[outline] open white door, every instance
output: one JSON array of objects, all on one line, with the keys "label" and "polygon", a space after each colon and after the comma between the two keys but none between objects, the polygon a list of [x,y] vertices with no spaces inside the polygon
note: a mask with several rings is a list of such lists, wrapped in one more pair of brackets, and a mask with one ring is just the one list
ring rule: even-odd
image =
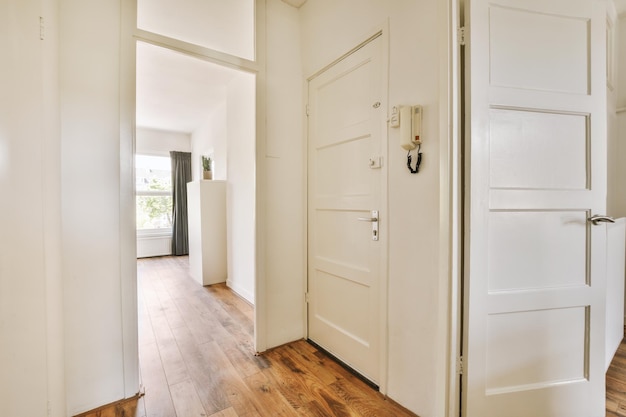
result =
[{"label": "open white door", "polygon": [[604,214],[606,198],[606,93],[605,29],[606,15],[604,2],[592,0],[470,0],[466,5],[469,39],[467,47],[469,143],[466,245],[466,272],[463,416],[472,417],[604,417],[605,269],[605,224],[594,225],[589,219],[594,215]]},{"label": "open white door", "polygon": [[381,366],[381,334],[385,333],[384,322],[381,318],[381,290],[385,280],[382,260],[386,250],[385,211],[383,193],[385,189],[384,167],[381,163],[383,154],[386,122],[382,51],[382,40],[379,36],[339,61],[311,80],[309,86],[308,207],[308,337],[375,383],[380,384]]}]

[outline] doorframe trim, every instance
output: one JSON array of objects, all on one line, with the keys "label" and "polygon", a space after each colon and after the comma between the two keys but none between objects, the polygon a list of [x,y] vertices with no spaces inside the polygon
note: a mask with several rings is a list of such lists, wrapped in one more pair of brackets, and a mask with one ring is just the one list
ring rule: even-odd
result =
[{"label": "doorframe trim", "polygon": [[[304,87],[304,107],[307,108],[309,101],[309,83],[318,76],[376,39],[381,38],[381,100],[385,112],[381,114],[381,155],[383,162],[381,170],[381,207],[388,216],[389,211],[388,194],[388,149],[389,137],[387,123],[389,112],[389,20],[387,19],[359,39],[365,39],[354,47],[311,75],[305,78]],[[380,317],[379,342],[379,379],[377,383],[381,394],[386,395],[388,387],[389,349],[389,339],[388,334],[389,322],[388,315],[389,237],[383,240],[385,247],[381,252],[380,269],[382,276],[379,283],[379,313]],[[303,194],[305,211],[304,224],[304,253],[306,261],[304,265],[304,287],[307,294],[309,281],[308,272],[309,241],[308,230],[308,218],[309,204],[308,197],[309,121],[307,114],[305,126],[303,161],[303,175],[304,181]],[[309,333],[308,322],[308,303],[304,303],[303,327],[307,338]],[[388,225],[388,220],[383,218],[383,225]]]},{"label": "doorframe trim", "polygon": [[[266,0],[254,0],[255,43],[254,60],[249,60],[226,53],[143,30],[137,27],[137,0],[122,1],[120,37],[121,41],[120,77],[120,214],[122,221],[120,226],[121,240],[121,284],[123,311],[122,321],[124,336],[125,391],[129,396],[140,379],[137,369],[138,358],[137,349],[137,334],[136,249],[134,203],[134,172],[136,91],[136,44],[140,41],[219,65],[255,75],[255,136],[255,242],[254,277],[255,289],[254,346],[256,352],[265,351],[267,347],[265,249],[266,223],[258,219],[265,219],[265,195],[266,103]],[[131,231],[124,229],[131,225]]]},{"label": "doorframe trim", "polygon": [[439,350],[437,368],[446,370],[446,374],[437,383],[437,398],[436,403],[440,409],[440,414],[452,417],[461,415],[461,384],[458,360],[461,355],[462,340],[463,260],[463,241],[464,237],[463,222],[464,212],[463,189],[464,167],[462,145],[464,135],[462,120],[463,105],[462,80],[464,76],[461,59],[462,48],[456,32],[462,25],[463,6],[467,0],[448,0],[439,12],[440,28],[440,68],[446,75],[440,82],[440,166],[440,275],[438,327],[440,331],[438,340]]},{"label": "doorframe trim", "polygon": [[138,332],[137,257],[135,207],[135,168],[134,157],[135,153],[136,77],[136,40],[133,35],[136,28],[137,14],[137,0],[120,2],[120,41],[119,86],[119,197],[120,287],[123,367],[123,398],[131,398],[139,392],[142,384],[139,372]]}]

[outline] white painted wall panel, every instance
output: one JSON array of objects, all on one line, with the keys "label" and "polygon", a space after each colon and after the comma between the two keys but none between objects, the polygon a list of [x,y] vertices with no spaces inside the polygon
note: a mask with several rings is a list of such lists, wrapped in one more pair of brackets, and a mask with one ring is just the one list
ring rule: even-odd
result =
[{"label": "white painted wall panel", "polygon": [[[65,315],[67,414],[74,415],[125,397],[124,341],[122,323],[120,202],[120,3],[76,0],[60,0],[60,44],[62,147],[62,236]],[[128,391],[136,392],[139,387],[128,387]],[[137,369],[126,369],[130,373],[137,373]]]},{"label": "white painted wall panel", "polygon": [[[58,116],[58,24],[55,1],[9,0],[0,5],[0,48],[3,52],[3,63],[0,73],[0,184],[4,200],[0,207],[0,307],[0,415],[18,417],[49,415],[48,410],[56,416],[65,414],[65,395],[63,369],[63,349],[60,238],[60,130]],[[45,43],[39,39],[39,16],[45,16],[49,31]]]},{"label": "white painted wall panel", "polygon": [[613,143],[612,153],[609,160],[614,162],[612,176],[608,182],[614,186],[610,189],[609,199],[608,201],[611,215],[618,217],[626,216],[626,189],[623,185],[623,179],[626,178],[626,110],[617,114],[616,118],[615,135],[615,139]]},{"label": "white painted wall panel", "polygon": [[202,155],[208,155],[212,156],[213,162],[213,180],[223,180],[227,179],[227,135],[226,131],[227,115],[227,107],[226,102],[208,116],[205,123],[197,127],[193,132],[191,136],[192,168],[192,176],[194,181],[200,180],[202,175],[201,158]]},{"label": "white painted wall panel", "polygon": [[609,192],[608,205],[611,215],[618,217],[626,216],[626,190],[623,186],[623,180],[626,176],[626,14],[623,12],[617,22],[617,36],[616,40],[617,62],[617,71],[616,75],[617,83],[617,102],[616,106],[618,110],[615,118],[609,118],[609,127],[610,131],[609,140]]},{"label": "white painted wall panel", "polygon": [[303,114],[303,82],[300,41],[300,29],[298,11],[278,0],[267,0],[267,42],[269,46],[266,58],[266,147],[265,170],[266,189],[265,204],[265,241],[261,242],[265,252],[266,307],[265,311],[267,323],[265,334],[267,347],[277,346],[305,336],[304,317],[304,301],[305,283],[304,232],[305,224],[304,191]]},{"label": "white painted wall panel", "polygon": [[616,224],[607,224],[607,288],[606,311],[606,349],[605,366],[608,371],[608,369],[614,356],[624,337],[625,276],[626,232],[626,218],[616,219]]},{"label": "white painted wall panel", "polygon": [[617,105],[618,108],[626,108],[626,13],[623,12],[619,17],[617,24],[616,50],[617,54],[616,58],[617,62],[617,74],[616,74],[618,94]]},{"label": "white painted wall panel", "polygon": [[228,277],[227,284],[235,291],[254,304],[255,284],[255,261],[256,257],[255,248],[255,181],[256,177],[255,170],[256,141],[255,126],[255,79],[252,74],[242,73],[228,85],[227,118],[227,207]]}]

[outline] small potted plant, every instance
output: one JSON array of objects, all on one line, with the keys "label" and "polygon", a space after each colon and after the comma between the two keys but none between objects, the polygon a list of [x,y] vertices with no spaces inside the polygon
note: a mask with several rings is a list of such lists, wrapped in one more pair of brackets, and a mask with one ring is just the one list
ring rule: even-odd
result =
[{"label": "small potted plant", "polygon": [[211,180],[212,178],[212,161],[211,157],[202,155],[202,159],[203,175],[203,179],[207,180]]}]

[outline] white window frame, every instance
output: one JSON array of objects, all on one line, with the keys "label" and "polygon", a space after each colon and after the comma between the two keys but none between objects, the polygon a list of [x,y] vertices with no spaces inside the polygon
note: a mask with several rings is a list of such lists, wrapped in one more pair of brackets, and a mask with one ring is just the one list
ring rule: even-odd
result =
[{"label": "white window frame", "polygon": [[[165,237],[172,237],[172,227],[167,228],[149,229],[140,229],[136,227],[137,239],[145,239]],[[173,197],[172,190],[135,190],[135,198],[142,196],[168,196]],[[169,155],[145,153],[137,153],[136,156],[146,156],[155,157],[170,158]],[[137,174],[136,170],[134,174],[135,182]],[[136,204],[135,209],[136,211]]]}]

